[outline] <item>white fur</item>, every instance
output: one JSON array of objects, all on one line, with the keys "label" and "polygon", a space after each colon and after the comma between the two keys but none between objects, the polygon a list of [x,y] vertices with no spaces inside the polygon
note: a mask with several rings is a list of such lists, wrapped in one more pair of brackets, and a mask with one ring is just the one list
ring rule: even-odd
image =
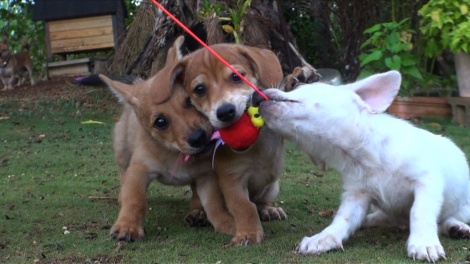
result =
[{"label": "white fur", "polygon": [[285,93],[276,89],[269,89],[264,92],[271,100],[261,103],[260,111],[268,127],[295,143],[309,155],[320,159],[342,174],[344,191],[342,195],[342,202],[332,223],[320,233],[303,239],[297,249],[301,254],[318,254],[334,249],[343,248],[342,243],[360,227],[385,226],[410,227],[410,233],[407,243],[408,256],[414,259],[425,260],[433,262],[446,257],[438,237],[438,231],[448,235],[451,228],[460,230],[459,236],[470,237],[470,228],[467,224],[470,220],[470,187],[468,164],[464,154],[451,140],[416,127],[406,121],[395,118],[383,112],[387,109],[398,91],[401,80],[400,74],[394,70],[386,73],[374,75],[364,80],[351,84],[340,86],[332,86],[320,83],[303,85],[291,92]]}]

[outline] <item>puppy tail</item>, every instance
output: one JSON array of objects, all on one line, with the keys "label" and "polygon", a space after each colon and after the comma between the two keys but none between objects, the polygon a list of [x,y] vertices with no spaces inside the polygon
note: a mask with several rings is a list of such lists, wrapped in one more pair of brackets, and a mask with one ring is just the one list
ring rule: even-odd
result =
[{"label": "puppy tail", "polygon": [[[87,86],[102,87],[107,87],[107,85],[98,75],[94,74],[88,76],[75,78],[75,80],[76,84],[81,85]],[[109,78],[115,81],[117,81],[128,84],[133,84],[141,81],[143,80],[139,77],[131,75],[127,75],[125,76],[110,76]]]}]

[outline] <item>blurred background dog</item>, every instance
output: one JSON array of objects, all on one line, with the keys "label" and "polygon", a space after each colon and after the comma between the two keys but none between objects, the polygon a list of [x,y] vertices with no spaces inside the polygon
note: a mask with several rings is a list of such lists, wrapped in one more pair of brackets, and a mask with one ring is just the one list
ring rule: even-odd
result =
[{"label": "blurred background dog", "polygon": [[22,51],[14,54],[11,54],[9,50],[8,39],[4,37],[0,46],[0,50],[1,54],[0,59],[0,78],[2,81],[4,87],[3,87],[2,91],[14,89],[14,86],[19,86],[23,84],[23,79],[20,74],[26,70],[28,72],[31,84],[31,85],[35,85],[35,81],[33,77],[33,63],[30,57],[29,53],[30,47],[28,42],[26,39],[22,39],[21,43],[22,47]]}]

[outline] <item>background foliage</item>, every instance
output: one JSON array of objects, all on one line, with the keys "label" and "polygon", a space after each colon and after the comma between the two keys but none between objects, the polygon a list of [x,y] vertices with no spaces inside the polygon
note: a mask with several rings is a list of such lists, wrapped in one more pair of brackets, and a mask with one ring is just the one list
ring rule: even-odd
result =
[{"label": "background foliage", "polygon": [[[21,51],[21,47],[20,42],[22,38],[26,38],[31,46],[30,55],[34,63],[34,71],[37,79],[38,76],[40,80],[46,74],[43,65],[46,60],[45,34],[44,23],[41,21],[32,21],[34,1],[32,0],[0,0],[0,38],[2,39],[6,37],[9,41],[10,51],[15,52]],[[130,24],[140,4],[141,0],[125,0],[126,7],[129,14],[125,24]],[[89,56],[89,54],[85,54],[81,56]]]},{"label": "background foliage", "polygon": [[[429,55],[429,49],[434,46],[423,41],[423,34],[420,28],[420,22],[423,17],[418,12],[429,0],[413,0],[409,1],[391,0],[355,0],[349,1],[327,0],[291,0],[289,1],[280,1],[284,17],[296,39],[296,44],[304,57],[316,68],[334,68],[339,70],[346,82],[353,81],[363,72],[382,71],[389,68],[400,69],[404,74],[405,86],[422,88],[427,86],[440,87],[451,87],[456,86],[452,64],[453,62],[447,50],[439,49],[439,53],[430,58],[425,58],[424,54]],[[12,51],[20,51],[19,40],[25,36],[31,44],[31,54],[35,63],[35,72],[41,77],[45,74],[42,68],[45,58],[44,29],[43,22],[31,22],[33,0],[0,0],[0,33],[9,37]],[[391,50],[390,42],[381,44],[377,42],[372,43],[370,37],[377,37],[378,31],[370,32],[376,25],[392,25],[386,23],[398,23],[406,18],[406,22],[400,23],[402,27],[399,31],[395,30],[394,36],[405,30],[413,35],[406,41],[407,48],[396,51]],[[138,10],[142,0],[125,0],[126,5],[129,15],[126,21],[127,26],[131,24]],[[381,66],[377,60],[365,62],[366,54],[376,54],[383,53]],[[240,2],[232,1],[214,1],[223,4]],[[468,28],[469,23],[456,26],[458,28]],[[391,37],[383,36],[383,41],[392,41]],[[465,33],[460,39],[468,38],[469,34]],[[111,56],[110,52],[98,55]],[[462,12],[454,14],[461,16]],[[391,48],[398,47],[398,43]],[[421,74],[425,78],[418,78]],[[364,31],[369,28],[369,32]]]},{"label": "background foliage", "polygon": [[420,57],[412,53],[413,47],[412,38],[415,31],[410,29],[408,24],[409,17],[399,22],[390,22],[377,24],[365,30],[364,34],[370,37],[360,47],[367,50],[368,53],[359,55],[362,70],[359,79],[369,76],[378,71],[396,70],[402,72],[402,88],[399,93],[405,94],[409,92],[410,84],[410,78],[414,82],[424,80],[418,68]]},{"label": "background foliage", "polygon": [[6,37],[8,38],[9,42],[10,51],[15,52],[21,51],[21,46],[20,42],[22,38],[26,38],[31,46],[30,53],[31,58],[35,62],[34,67],[34,71],[37,79],[38,74],[40,79],[45,74],[42,65],[45,61],[46,53],[44,37],[44,23],[40,22],[35,22],[31,20],[34,1],[16,0],[0,0],[0,36],[2,39]]}]

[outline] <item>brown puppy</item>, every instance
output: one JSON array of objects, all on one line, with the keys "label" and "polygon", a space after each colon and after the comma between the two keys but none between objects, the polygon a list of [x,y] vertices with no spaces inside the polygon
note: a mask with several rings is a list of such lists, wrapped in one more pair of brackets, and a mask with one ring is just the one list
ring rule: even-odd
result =
[{"label": "brown puppy", "polygon": [[0,43],[0,58],[7,57],[5,56],[9,55],[9,51],[8,38],[6,38],[5,35]]},{"label": "brown puppy", "polygon": [[[13,89],[13,84],[16,78],[18,80],[17,86],[22,85],[22,79],[20,75],[23,69],[27,70],[29,74],[31,85],[35,85],[35,81],[33,77],[33,64],[31,59],[29,55],[29,50],[30,48],[28,42],[24,39],[20,42],[23,48],[21,52],[12,55],[4,51],[6,45],[8,45],[8,41],[3,40],[4,42],[1,48],[2,56],[0,59],[0,77],[4,86],[3,90],[9,90]],[[6,76],[11,76],[7,84]]]},{"label": "brown puppy", "polygon": [[[284,163],[284,151],[282,139],[264,126],[256,143],[246,150],[239,152],[225,146],[220,147],[215,154],[214,168],[219,178],[219,184],[225,199],[227,207],[234,218],[237,232],[231,241],[235,244],[260,243],[263,238],[263,230],[259,220],[286,219],[286,215],[282,208],[273,207],[272,203],[279,194],[279,179]],[[253,89],[249,86],[205,49],[200,49],[183,58],[174,69],[172,75],[175,93],[181,85],[190,96],[194,106],[208,117],[211,124],[218,128],[226,127],[238,120],[245,110]],[[255,85],[260,88],[273,87],[279,87],[283,79],[280,63],[274,53],[269,50],[233,44],[216,44],[211,47],[236,69]]]},{"label": "brown puppy", "polygon": [[[193,222],[204,221],[206,212],[208,221],[214,226],[216,231],[233,235],[235,231],[233,219],[225,207],[222,195],[217,184],[217,179],[211,167],[211,156],[213,145],[209,142],[213,129],[208,120],[191,105],[188,95],[181,89],[170,90],[170,74],[173,67],[181,58],[180,47],[185,39],[181,36],[175,42],[172,48],[168,52],[166,64],[157,74],[146,81],[142,81],[132,85],[114,81],[102,75],[100,77],[120,99],[124,105],[124,110],[114,130],[114,146],[115,156],[119,167],[121,188],[119,196],[121,207],[118,217],[110,232],[119,239],[130,241],[142,239],[144,235],[143,224],[147,207],[146,190],[151,180],[155,179],[163,184],[172,185],[191,185],[193,191],[192,210],[186,221]],[[192,155],[187,161],[182,160],[184,155]]]}]

